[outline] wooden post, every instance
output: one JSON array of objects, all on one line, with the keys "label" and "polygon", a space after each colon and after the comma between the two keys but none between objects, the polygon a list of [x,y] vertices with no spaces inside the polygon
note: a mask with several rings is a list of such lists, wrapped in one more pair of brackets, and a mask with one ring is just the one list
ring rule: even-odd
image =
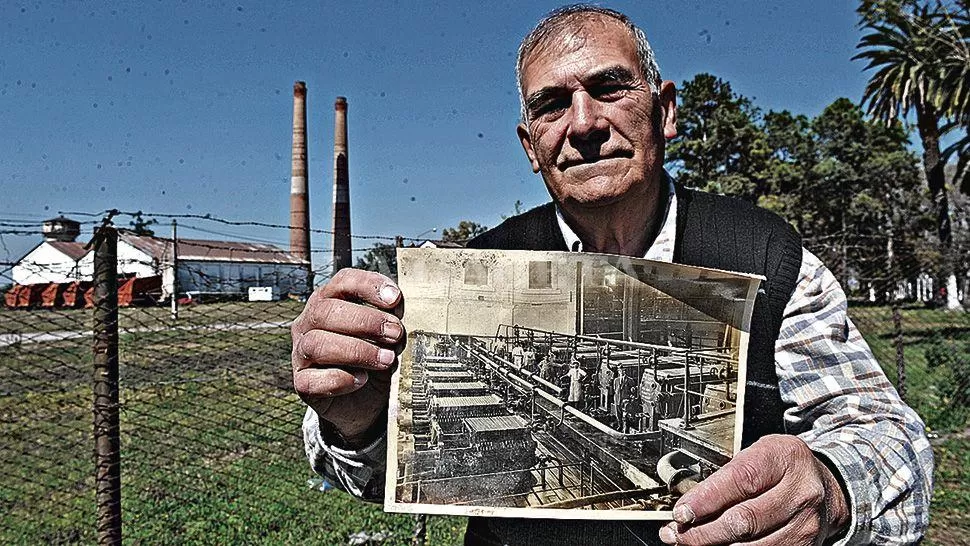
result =
[{"label": "wooden post", "polygon": [[97,532],[99,545],[120,545],[122,541],[120,458],[118,331],[117,238],[117,231],[109,225],[102,225],[95,237],[94,271],[95,295],[94,324],[94,364],[93,401],[96,468]]}]

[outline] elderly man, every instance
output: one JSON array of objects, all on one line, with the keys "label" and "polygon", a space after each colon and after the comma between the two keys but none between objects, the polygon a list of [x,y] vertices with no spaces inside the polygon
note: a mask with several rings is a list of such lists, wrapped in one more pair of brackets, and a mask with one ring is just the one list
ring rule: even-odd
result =
[{"label": "elderly man", "polygon": [[[469,243],[469,247],[603,252],[762,274],[768,279],[755,305],[749,349],[743,451],[676,503],[673,523],[470,518],[466,544],[648,544],[652,543],[717,544],[908,543],[919,539],[928,521],[932,454],[919,418],[901,402],[847,316],[845,296],[829,271],[801,247],[799,236],[781,219],[742,202],[678,187],[662,169],[665,140],[677,135],[674,83],[662,80],[645,35],[620,13],[596,7],[573,6],[545,17],[520,46],[517,69],[523,107],[518,136],[534,171],[542,175],[553,202],[513,218]],[[293,328],[294,387],[310,407],[303,422],[306,444],[312,467],[358,496],[378,500],[382,492],[389,372],[401,347],[403,297],[394,282],[376,273],[344,269],[313,295]]]}]

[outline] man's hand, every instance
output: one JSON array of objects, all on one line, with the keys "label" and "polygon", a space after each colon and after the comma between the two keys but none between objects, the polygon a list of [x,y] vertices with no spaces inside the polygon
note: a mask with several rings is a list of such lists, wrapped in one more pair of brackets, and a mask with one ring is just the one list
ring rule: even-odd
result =
[{"label": "man's hand", "polygon": [[391,369],[404,345],[404,330],[399,318],[403,313],[403,300],[400,289],[388,278],[377,273],[353,269],[342,269],[326,284],[311,295],[304,310],[291,327],[293,382],[296,392],[321,418],[321,430],[332,429],[340,437],[327,439],[345,447],[360,447],[377,438],[378,420],[388,406]]},{"label": "man's hand", "polygon": [[728,463],[679,499],[674,508],[674,521],[660,530],[660,539],[669,544],[691,545],[726,544],[821,544],[849,523],[847,503],[839,483],[832,473],[813,453],[804,442],[794,436],[772,435],[763,438],[739,453]]}]

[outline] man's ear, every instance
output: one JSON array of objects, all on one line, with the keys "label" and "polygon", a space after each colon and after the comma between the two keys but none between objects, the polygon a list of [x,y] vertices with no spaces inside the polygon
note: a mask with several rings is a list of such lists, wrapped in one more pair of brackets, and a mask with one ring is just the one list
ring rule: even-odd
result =
[{"label": "man's ear", "polygon": [[535,151],[531,142],[531,136],[527,127],[523,122],[517,125],[517,133],[524,151],[531,164],[534,173],[540,173],[540,168],[539,163]]},{"label": "man's ear", "polygon": [[677,135],[677,119],[676,96],[676,90],[674,82],[669,80],[664,80],[661,84],[660,88],[659,99],[661,110],[661,125],[665,139],[674,139]]}]

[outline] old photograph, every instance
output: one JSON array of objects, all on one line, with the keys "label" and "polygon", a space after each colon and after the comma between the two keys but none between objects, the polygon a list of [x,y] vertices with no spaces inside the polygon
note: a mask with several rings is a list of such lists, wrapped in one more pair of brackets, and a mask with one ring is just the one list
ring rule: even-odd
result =
[{"label": "old photograph", "polygon": [[683,493],[726,463],[740,446],[749,321],[761,277],[618,256],[582,253],[414,248],[398,250],[399,281],[408,303],[404,319],[409,338],[392,386],[385,505],[387,511],[444,514],[603,519],[670,519],[673,503]]}]

